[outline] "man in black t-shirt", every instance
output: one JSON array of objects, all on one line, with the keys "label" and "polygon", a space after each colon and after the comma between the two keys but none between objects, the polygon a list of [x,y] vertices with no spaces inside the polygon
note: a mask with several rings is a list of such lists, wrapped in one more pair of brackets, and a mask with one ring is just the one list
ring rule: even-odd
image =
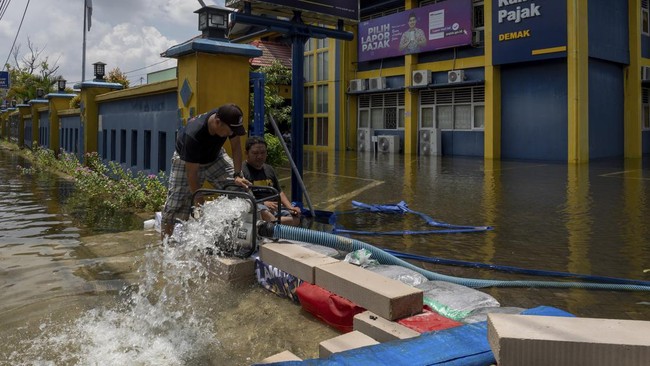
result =
[{"label": "man in black t-shirt", "polygon": [[[300,217],[301,211],[299,207],[293,206],[281,189],[274,169],[270,165],[266,164],[267,154],[267,144],[264,139],[257,137],[249,137],[246,143],[245,148],[247,158],[243,166],[242,172],[245,178],[256,186],[270,186],[276,189],[280,194],[280,199],[282,206],[280,223],[284,225],[289,225],[298,226],[300,223]],[[274,198],[263,202],[263,204],[258,204],[258,210],[262,219],[269,222],[275,221],[278,212],[277,199]],[[256,192],[253,188],[253,193],[258,201],[268,196],[268,191]]]},{"label": "man in black t-shirt", "polygon": [[[161,229],[161,236],[171,235],[173,231],[175,220],[188,220],[193,205],[203,204],[204,199],[201,195],[197,195],[196,202],[192,202],[192,194],[201,188],[206,178],[213,186],[218,187],[229,178],[233,178],[236,184],[243,187],[248,187],[251,183],[241,175],[242,158],[240,136],[247,135],[243,125],[243,114],[240,108],[234,104],[226,104],[216,109],[190,119],[184,127],[178,132],[175,149],[172,160],[166,203],[162,212]],[[224,142],[229,139],[233,155],[232,160],[223,148]]]}]

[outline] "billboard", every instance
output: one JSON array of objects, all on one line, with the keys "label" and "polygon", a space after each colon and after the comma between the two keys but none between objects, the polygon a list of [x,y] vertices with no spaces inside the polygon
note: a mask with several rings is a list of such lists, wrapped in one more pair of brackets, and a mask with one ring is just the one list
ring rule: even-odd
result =
[{"label": "billboard", "polygon": [[0,71],[0,89],[9,89],[10,85],[10,79],[9,72],[7,71]]},{"label": "billboard", "polygon": [[505,0],[494,2],[492,15],[493,31],[492,35],[493,53],[493,65],[554,58],[566,57],[567,33],[567,5],[565,1],[551,0],[537,0],[525,3]]},{"label": "billboard", "polygon": [[359,23],[358,61],[361,62],[407,54],[412,54],[472,44],[472,0],[461,0],[457,1],[447,1],[409,10]]}]

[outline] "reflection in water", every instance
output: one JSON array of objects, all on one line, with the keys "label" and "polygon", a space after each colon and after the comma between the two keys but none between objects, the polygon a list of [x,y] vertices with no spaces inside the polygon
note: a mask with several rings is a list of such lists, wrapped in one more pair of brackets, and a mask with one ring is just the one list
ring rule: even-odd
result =
[{"label": "reflection in water", "polygon": [[[338,334],[301,312],[300,307],[257,287],[232,287],[212,279],[206,263],[197,256],[198,248],[159,248],[156,234],[141,231],[142,219],[96,211],[78,204],[70,183],[47,176],[17,176],[15,166],[25,164],[16,154],[0,150],[0,340],[0,358],[12,364],[163,364],[246,365],[288,348],[302,358],[316,357],[318,342]],[[488,233],[393,237],[355,237],[376,246],[428,256],[530,268],[649,280],[650,238],[647,201],[650,190],[650,172],[647,161],[594,162],[587,166],[567,166],[563,164],[494,161],[466,158],[423,157],[404,160],[402,156],[347,153],[305,153],[304,181],[316,210],[351,211],[351,200],[375,204],[407,202],[410,208],[444,222],[477,226],[490,225],[496,229]],[[650,320],[648,293],[521,288],[517,289],[484,289],[505,306],[532,307],[540,305],[556,306],[583,316]],[[422,223],[420,218],[362,215],[347,219],[351,229],[412,230]],[[429,270],[460,277],[494,279],[523,279],[520,275],[422,263]],[[284,191],[289,192],[289,169],[279,168]]]}]

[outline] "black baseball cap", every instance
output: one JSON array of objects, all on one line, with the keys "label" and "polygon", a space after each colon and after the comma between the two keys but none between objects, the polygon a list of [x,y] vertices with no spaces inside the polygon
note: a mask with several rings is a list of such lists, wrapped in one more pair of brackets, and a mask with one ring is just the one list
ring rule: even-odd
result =
[{"label": "black baseball cap", "polygon": [[216,113],[218,118],[229,126],[233,132],[233,136],[242,136],[246,135],[246,131],[243,125],[243,113],[239,106],[231,103],[219,107]]}]

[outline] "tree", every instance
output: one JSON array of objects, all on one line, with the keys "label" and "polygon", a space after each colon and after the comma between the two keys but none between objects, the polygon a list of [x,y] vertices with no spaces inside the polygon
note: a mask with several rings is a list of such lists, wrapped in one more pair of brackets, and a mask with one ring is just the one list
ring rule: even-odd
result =
[{"label": "tree", "polygon": [[[291,85],[291,80],[292,74],[290,69],[281,64],[278,60],[274,60],[274,62],[269,66],[260,67],[257,71],[265,74],[265,111],[272,114],[279,127],[283,132],[290,129],[291,119],[291,107],[284,98],[280,95],[279,91],[282,86]],[[266,130],[274,133],[272,126],[268,121],[265,125]]]},{"label": "tree", "polygon": [[107,78],[107,82],[117,83],[121,84],[125,90],[126,89],[129,88],[130,83],[125,73],[122,72],[119,67],[117,67],[109,71]]},{"label": "tree", "polygon": [[55,61],[51,66],[48,56],[41,56],[45,49],[40,49],[31,42],[28,37],[28,47],[30,52],[20,59],[20,44],[12,52],[14,64],[7,63],[6,67],[9,72],[11,81],[11,86],[7,94],[7,99],[15,99],[19,102],[30,100],[36,98],[37,94],[37,89],[43,89],[45,94],[54,91],[55,83],[61,76],[56,75],[59,68]]}]

